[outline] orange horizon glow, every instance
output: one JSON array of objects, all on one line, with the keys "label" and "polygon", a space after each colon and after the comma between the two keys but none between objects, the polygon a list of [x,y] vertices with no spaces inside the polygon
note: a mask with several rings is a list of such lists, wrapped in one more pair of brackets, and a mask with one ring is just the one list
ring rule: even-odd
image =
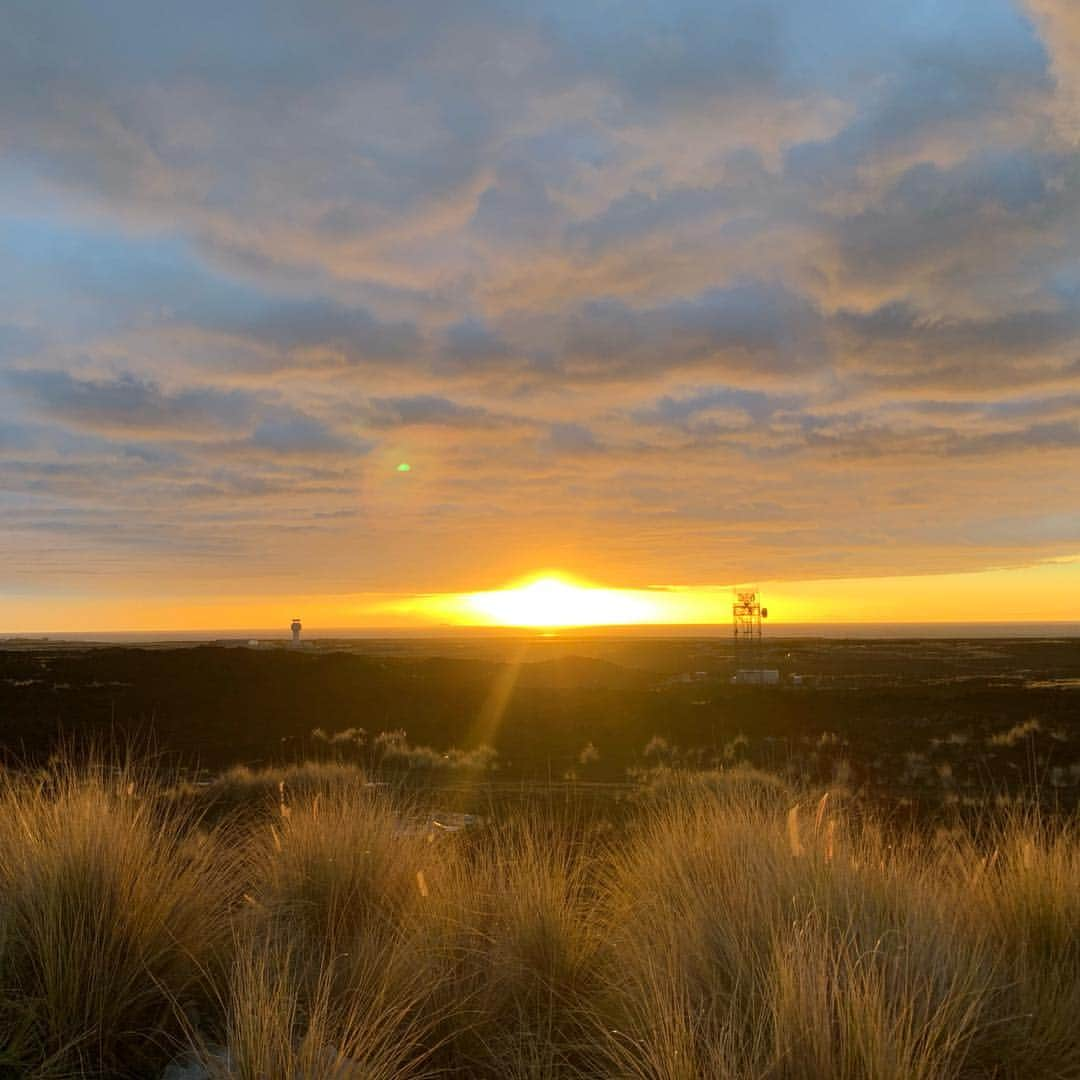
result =
[{"label": "orange horizon glow", "polygon": [[[284,638],[293,613],[300,613],[307,634],[316,637],[321,629],[383,629],[400,631],[466,627],[555,629],[563,627],[729,625],[733,584],[617,588],[554,570],[519,578],[500,589],[415,595],[375,593],[262,595],[104,598],[90,595],[5,599],[0,636],[27,634],[235,631],[280,627]],[[975,573],[749,583],[759,588],[773,625],[909,623],[1043,623],[1080,621],[1080,558]]]}]

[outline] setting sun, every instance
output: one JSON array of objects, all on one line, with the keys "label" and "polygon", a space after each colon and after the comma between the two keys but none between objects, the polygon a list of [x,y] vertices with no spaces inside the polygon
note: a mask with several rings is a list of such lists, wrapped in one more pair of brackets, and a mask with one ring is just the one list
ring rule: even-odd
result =
[{"label": "setting sun", "polygon": [[652,621],[658,615],[655,606],[645,599],[628,591],[595,587],[554,576],[544,576],[506,589],[466,594],[459,601],[463,614],[478,616],[497,625],[531,627],[556,627],[633,624]]}]

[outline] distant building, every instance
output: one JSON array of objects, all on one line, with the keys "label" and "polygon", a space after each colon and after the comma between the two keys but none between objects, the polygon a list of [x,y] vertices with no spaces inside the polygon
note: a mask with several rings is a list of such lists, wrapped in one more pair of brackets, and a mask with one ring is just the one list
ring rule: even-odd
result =
[{"label": "distant building", "polygon": [[292,639],[291,643],[293,647],[300,647],[301,643],[301,635],[302,625],[299,618],[294,618],[291,624]]},{"label": "distant building", "polygon": [[780,672],[776,669],[738,669],[731,679],[731,684],[736,685],[780,685]]},{"label": "distant building", "polygon": [[685,671],[666,680],[669,683],[674,684],[678,683],[687,684],[706,681],[709,676],[709,672],[705,671]]}]

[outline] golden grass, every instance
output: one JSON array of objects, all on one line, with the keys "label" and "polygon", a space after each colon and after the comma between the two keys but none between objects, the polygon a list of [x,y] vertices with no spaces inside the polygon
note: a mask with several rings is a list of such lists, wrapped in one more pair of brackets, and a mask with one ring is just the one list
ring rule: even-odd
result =
[{"label": "golden grass", "polygon": [[193,818],[179,814],[160,815],[155,808],[156,789],[137,769],[99,766],[82,772],[63,766],[39,777],[4,776],[0,789],[0,893],[5,929],[1,986],[7,1055],[62,1074],[134,1074],[175,1051],[186,1010],[197,1010],[206,999],[229,937],[229,912],[235,898],[236,850],[219,835],[202,832]]},{"label": "golden grass", "polygon": [[227,777],[207,807],[225,801],[238,811],[212,829],[140,769],[99,765],[4,778],[0,784],[0,1076],[156,1077],[176,1057],[198,1062],[213,1080],[373,1080],[430,1076],[789,1080],[1080,1077],[1080,837],[1077,822],[1012,813],[967,831],[891,834],[863,810],[834,798],[802,799],[769,777],[743,772],[665,777],[612,828],[568,811],[552,814],[526,804],[472,832],[430,831],[413,795],[365,784],[362,773],[337,766]]}]

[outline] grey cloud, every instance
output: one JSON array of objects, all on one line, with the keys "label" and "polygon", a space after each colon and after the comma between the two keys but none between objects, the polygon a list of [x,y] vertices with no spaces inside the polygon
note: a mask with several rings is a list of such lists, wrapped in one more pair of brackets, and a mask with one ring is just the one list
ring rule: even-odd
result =
[{"label": "grey cloud", "polygon": [[1027,396],[981,400],[961,399],[951,400],[919,399],[899,401],[892,404],[894,409],[912,413],[951,418],[970,418],[990,420],[1036,419],[1065,415],[1080,414],[1080,392],[1056,394],[1052,396]]},{"label": "grey cloud", "polygon": [[1032,424],[1020,429],[995,432],[972,437],[953,436],[951,450],[953,454],[966,456],[981,455],[997,455],[1003,452],[1045,450],[1080,450],[1080,421],[1061,420],[1056,422]]},{"label": "grey cloud", "polygon": [[725,189],[689,189],[683,188],[655,194],[632,191],[616,199],[597,216],[571,224],[567,230],[567,240],[572,247],[597,252],[604,251],[633,238],[684,225],[733,204],[733,192]]},{"label": "grey cloud", "polygon": [[486,409],[478,406],[463,405],[441,396],[428,394],[419,394],[399,397],[375,397],[370,400],[370,411],[366,421],[374,428],[389,428],[416,425],[468,428],[487,428],[499,424],[503,420]]},{"label": "grey cloud", "polygon": [[143,464],[160,468],[173,468],[190,463],[190,457],[176,449],[173,445],[163,446],[145,442],[141,443],[120,443],[117,448],[123,457]]},{"label": "grey cloud", "polygon": [[710,291],[695,298],[639,310],[615,300],[592,302],[571,320],[567,344],[567,362],[584,366],[586,373],[605,378],[711,363],[720,370],[791,374],[816,367],[826,359],[821,315],[809,301],[776,284],[749,283]]},{"label": "grey cloud", "polygon": [[[1049,91],[1048,55],[1027,18],[1004,0],[987,3],[982,19],[967,19],[962,33],[951,32],[950,22],[964,18],[960,6],[945,5],[920,27],[921,16],[911,11],[910,21],[897,19],[896,49],[887,57],[885,70],[863,75],[863,104],[851,122],[834,138],[801,144],[788,152],[788,172],[815,183],[835,182],[864,160],[908,147],[950,123],[968,123],[1006,106],[1025,92]],[[946,24],[939,36],[934,34],[933,17]],[[877,17],[889,9],[883,6]]]},{"label": "grey cloud", "polygon": [[18,422],[6,421],[0,418],[0,454],[5,454],[9,452],[22,452],[39,447],[42,443],[42,432],[33,426]]},{"label": "grey cloud", "polygon": [[[1076,157],[1038,155],[1022,149],[1009,152],[985,153],[946,170],[928,162],[910,167],[875,203],[861,213],[833,219],[829,225],[848,272],[853,276],[889,279],[902,272],[911,272],[932,261],[956,262],[962,272],[974,277],[980,270],[968,261],[972,251],[1000,238],[1001,259],[1010,259],[1008,248],[1020,241],[1044,245],[1056,229],[1075,230],[1080,207],[1080,166]],[[1044,257],[1059,262],[1068,255],[1047,250]]]},{"label": "grey cloud", "polygon": [[336,432],[321,420],[295,409],[276,408],[271,410],[260,419],[251,436],[250,445],[256,448],[281,453],[314,454],[365,453],[371,449],[371,444]]},{"label": "grey cloud", "polygon": [[638,423],[685,428],[702,413],[717,409],[739,411],[755,422],[767,421],[779,410],[790,410],[803,402],[801,398],[789,395],[773,395],[763,392],[719,386],[681,397],[665,395],[649,406],[635,410],[631,415]]},{"label": "grey cloud", "polygon": [[592,431],[584,425],[575,423],[559,423],[550,425],[546,438],[542,444],[545,448],[560,454],[586,454],[595,452],[601,449],[601,445]]},{"label": "grey cloud", "polygon": [[420,337],[415,326],[406,322],[388,322],[380,320],[365,309],[348,307],[326,300],[290,301],[273,304],[256,316],[237,320],[229,318],[221,320],[217,328],[258,342],[266,347],[287,353],[307,349],[322,349],[333,353],[350,363],[403,360],[413,356],[420,346]]},{"label": "grey cloud", "polygon": [[501,169],[495,183],[482,192],[472,221],[479,233],[494,243],[520,244],[524,243],[543,244],[552,239],[562,216],[553,203],[541,178],[528,166],[517,166]]},{"label": "grey cloud", "polygon": [[907,211],[941,217],[978,208],[998,207],[1007,212],[1018,212],[1039,203],[1047,196],[1048,176],[1058,163],[1022,150],[1009,153],[999,151],[983,153],[950,169],[944,169],[925,161],[906,170],[886,195],[886,200]]},{"label": "grey cloud", "polygon": [[994,459],[1002,456],[1055,450],[1074,451],[1080,448],[1080,421],[1067,419],[992,430],[966,432],[940,425],[897,425],[873,414],[853,413],[835,417],[805,415],[795,431],[765,432],[759,444],[739,447],[749,456],[806,453],[851,460],[878,461],[885,459],[954,461],[960,459]]},{"label": "grey cloud", "polygon": [[100,443],[97,448],[121,453],[128,458],[154,468],[172,467],[185,459],[168,443],[197,441],[235,449],[244,447],[273,453],[290,454],[362,453],[371,447],[360,440],[340,434],[317,418],[298,409],[269,402],[250,392],[203,387],[165,392],[156,384],[130,375],[108,380],[80,380],[63,371],[16,371],[7,376],[19,392],[29,399],[39,411],[62,423],[112,436],[141,432],[159,441],[135,443]]},{"label": "grey cloud", "polygon": [[[768,170],[758,150],[749,145],[725,150],[710,172],[711,184],[695,186],[680,184],[664,185],[655,190],[644,190],[636,187],[612,200],[600,212],[573,222],[567,227],[567,241],[573,249],[597,252],[615,248],[627,239],[656,234],[687,226],[720,212],[760,213],[768,207],[773,217],[788,208],[784,204],[791,201],[782,176]],[[656,176],[644,177],[654,188]]]},{"label": "grey cloud", "polygon": [[983,318],[929,317],[905,302],[896,302],[865,312],[841,311],[832,322],[853,344],[860,358],[852,373],[857,378],[871,382],[923,388],[924,392],[946,386],[988,387],[1036,385],[1042,382],[1070,381],[1080,374],[1080,305],[1053,310],[1021,311]]},{"label": "grey cloud", "polygon": [[878,367],[864,364],[856,375],[849,376],[851,381],[881,392],[903,392],[912,396],[927,393],[955,392],[965,396],[977,391],[990,392],[1006,392],[1029,388],[1042,388],[1056,385],[1071,386],[1080,381],[1080,358],[1065,361],[1047,360],[1017,365],[1011,364],[1000,358],[974,366],[970,356],[930,361],[921,364],[887,363],[883,360]]},{"label": "grey cloud", "polygon": [[36,352],[43,344],[44,338],[39,332],[22,327],[13,325],[0,324],[0,363],[27,353]]},{"label": "grey cloud", "polygon": [[562,8],[556,22],[563,65],[573,77],[602,76],[620,91],[627,105],[642,111],[687,107],[712,98],[775,88],[786,68],[782,17],[775,3],[722,2],[710,5],[672,4],[650,10],[643,4],[631,4],[613,20],[587,8]]},{"label": "grey cloud", "polygon": [[254,401],[249,393],[199,388],[168,393],[152,382],[128,375],[113,379],[81,380],[59,370],[27,370],[8,372],[7,380],[43,413],[79,426],[95,429],[122,429],[166,432],[179,436],[231,428],[248,422],[253,413]]},{"label": "grey cloud", "polygon": [[837,324],[877,342],[915,342],[945,354],[974,349],[1002,349],[1012,351],[1025,351],[1053,346],[1069,341],[1080,335],[1080,305],[1073,309],[1022,311],[984,319],[935,317],[923,315],[909,303],[893,302],[867,312],[841,311],[836,317]]},{"label": "grey cloud", "polygon": [[442,356],[454,365],[469,366],[485,366],[509,359],[513,351],[508,343],[504,341],[481,320],[474,318],[467,318],[456,323],[448,329]]}]

